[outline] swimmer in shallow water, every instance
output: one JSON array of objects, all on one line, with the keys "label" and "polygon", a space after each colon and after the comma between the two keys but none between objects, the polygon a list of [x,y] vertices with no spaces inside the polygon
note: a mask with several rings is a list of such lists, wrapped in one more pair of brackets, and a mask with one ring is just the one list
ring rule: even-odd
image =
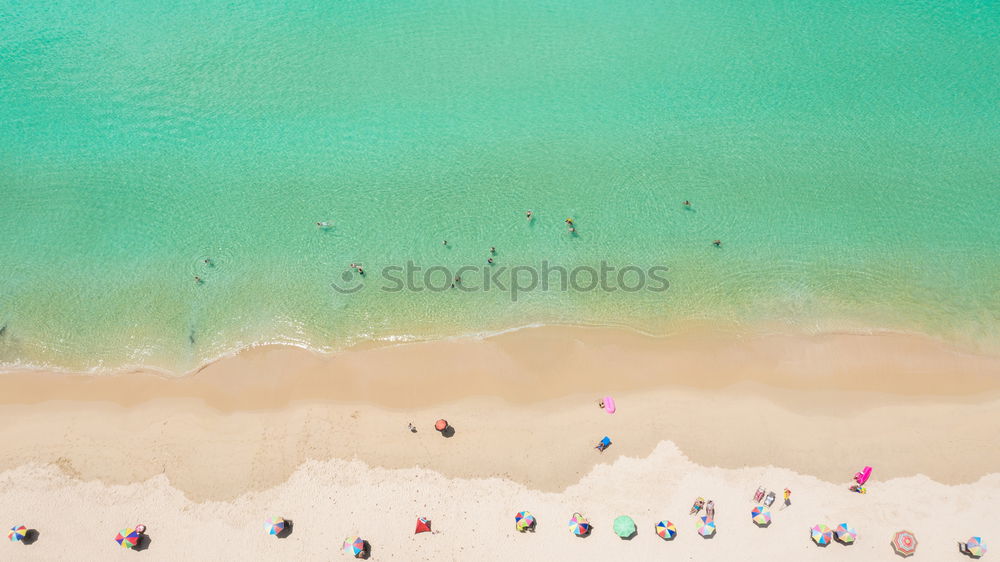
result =
[{"label": "swimmer in shallow water", "polygon": [[194,282],[197,284],[202,284],[203,280],[199,277],[201,276],[194,276]]},{"label": "swimmer in shallow water", "polygon": [[526,219],[529,221],[531,221],[533,217],[533,211],[529,210],[526,213]]},{"label": "swimmer in shallow water", "polygon": [[323,221],[325,222],[318,222],[317,221],[316,226],[321,229],[329,228],[332,224],[329,222]]},{"label": "swimmer in shallow water", "polygon": [[715,240],[714,242],[713,240],[713,245],[715,245],[717,247],[721,247],[721,240]]}]

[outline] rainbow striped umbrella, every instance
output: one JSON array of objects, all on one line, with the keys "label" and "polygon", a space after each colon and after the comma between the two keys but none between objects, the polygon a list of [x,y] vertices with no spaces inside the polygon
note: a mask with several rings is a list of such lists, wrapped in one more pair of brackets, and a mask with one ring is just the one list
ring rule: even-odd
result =
[{"label": "rainbow striped umbrella", "polygon": [[917,540],[912,532],[905,530],[896,532],[892,541],[893,548],[900,556],[907,557],[914,554],[917,546]]},{"label": "rainbow striped umbrella", "polygon": [[768,526],[772,521],[771,514],[769,510],[762,506],[756,506],[751,512],[753,522],[759,526],[764,527]]},{"label": "rainbow striped umbrella", "polygon": [[359,537],[355,536],[353,537],[349,537],[344,540],[343,546],[343,550],[348,554],[355,557],[360,557],[365,550],[365,541]]},{"label": "rainbow striped umbrella", "polygon": [[17,542],[21,541],[26,537],[27,533],[27,529],[24,525],[12,527],[8,534],[8,538],[13,542]]},{"label": "rainbow striped umbrella", "polygon": [[707,516],[701,516],[698,525],[698,532],[702,537],[707,538],[715,534],[716,530],[716,525],[713,520],[710,521]]},{"label": "rainbow striped umbrella", "polygon": [[966,543],[966,548],[969,554],[974,557],[981,557],[987,552],[987,548],[980,537],[973,536],[975,537],[970,537]]},{"label": "rainbow striped umbrella", "polygon": [[820,546],[826,546],[832,541],[832,533],[829,527],[824,524],[817,524],[811,528],[811,536],[813,541]]},{"label": "rainbow striped umbrella", "polygon": [[846,545],[849,544],[853,544],[856,540],[858,535],[856,529],[852,528],[846,523],[842,523],[835,528],[836,540]]},{"label": "rainbow striped umbrella", "polygon": [[655,529],[657,535],[666,540],[672,540],[677,534],[677,530],[675,525],[671,521],[664,520],[656,524]]},{"label": "rainbow striped umbrella", "polygon": [[534,527],[536,523],[535,517],[529,511],[520,511],[515,516],[515,524],[518,531],[524,532]]},{"label": "rainbow striped umbrella", "polygon": [[140,537],[140,533],[132,528],[127,528],[122,530],[116,535],[115,540],[124,548],[129,549],[133,548],[138,544]]},{"label": "rainbow striped umbrella", "polygon": [[285,529],[286,521],[280,517],[273,517],[264,521],[264,530],[271,535],[276,535],[280,533]]},{"label": "rainbow striped umbrella", "polygon": [[569,528],[574,535],[581,536],[585,536],[590,532],[591,526],[587,519],[578,513],[574,513],[569,523]]}]

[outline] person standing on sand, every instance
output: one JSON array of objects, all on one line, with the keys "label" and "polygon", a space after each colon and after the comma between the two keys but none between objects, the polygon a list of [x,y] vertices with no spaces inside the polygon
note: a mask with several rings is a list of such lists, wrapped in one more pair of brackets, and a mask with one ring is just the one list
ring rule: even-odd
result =
[{"label": "person standing on sand", "polygon": [[784,501],[783,505],[781,509],[783,509],[789,506],[790,506],[790,500],[791,490],[785,487],[784,492]]}]

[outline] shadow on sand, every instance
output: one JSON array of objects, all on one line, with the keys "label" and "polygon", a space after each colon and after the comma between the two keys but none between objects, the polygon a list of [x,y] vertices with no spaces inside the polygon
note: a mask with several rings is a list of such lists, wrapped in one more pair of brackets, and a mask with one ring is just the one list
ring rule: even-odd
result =
[{"label": "shadow on sand", "polygon": [[293,521],[289,519],[285,519],[285,525],[281,532],[277,533],[275,536],[280,539],[288,538],[293,532]]},{"label": "shadow on sand", "polygon": [[21,542],[25,545],[29,546],[35,543],[38,539],[40,535],[39,531],[32,529],[28,529],[26,532],[24,537]]}]

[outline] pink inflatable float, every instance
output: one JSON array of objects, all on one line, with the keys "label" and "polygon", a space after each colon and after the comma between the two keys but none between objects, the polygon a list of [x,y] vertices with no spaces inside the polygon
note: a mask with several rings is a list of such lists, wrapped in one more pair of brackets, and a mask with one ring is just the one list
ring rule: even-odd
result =
[{"label": "pink inflatable float", "polygon": [[602,401],[603,402],[605,411],[610,414],[614,414],[616,410],[615,400],[610,396],[605,396]]},{"label": "pink inflatable float", "polygon": [[872,467],[866,466],[862,471],[855,474],[854,478],[859,485],[864,485],[870,477],[872,471]]}]

